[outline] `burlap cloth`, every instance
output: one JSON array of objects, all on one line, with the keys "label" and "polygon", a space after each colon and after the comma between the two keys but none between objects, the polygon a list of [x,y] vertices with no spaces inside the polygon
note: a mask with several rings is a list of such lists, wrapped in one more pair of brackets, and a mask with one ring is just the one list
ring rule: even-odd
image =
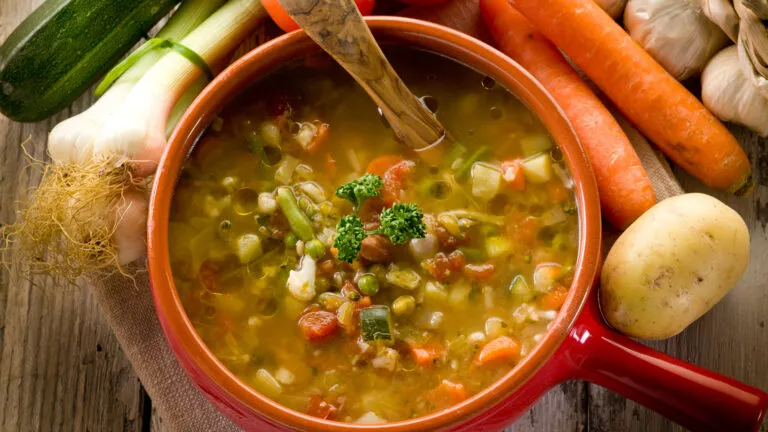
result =
[{"label": "burlap cloth", "polygon": [[[178,363],[165,338],[158,320],[146,273],[133,280],[117,275],[100,280],[91,280],[90,286],[118,340],[166,425],[170,430],[183,432],[208,431],[226,432],[240,430],[210,405],[189,379]],[[457,0],[438,7],[414,8],[408,11],[407,15],[430,20],[453,27],[487,41],[487,32],[480,18],[476,0]],[[638,154],[652,182],[659,200],[682,193],[682,189],[674,177],[667,163],[627,121],[617,116]],[[606,244],[616,237],[616,232],[606,232]]]}]

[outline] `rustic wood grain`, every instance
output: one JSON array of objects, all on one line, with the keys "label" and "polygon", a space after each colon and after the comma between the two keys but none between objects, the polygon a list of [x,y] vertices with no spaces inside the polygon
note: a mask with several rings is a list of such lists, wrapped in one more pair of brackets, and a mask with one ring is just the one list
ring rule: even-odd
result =
[{"label": "rustic wood grain", "polygon": [[[768,362],[764,361],[768,353],[768,248],[768,234],[766,230],[768,217],[768,139],[761,139],[754,134],[741,128],[729,127],[747,151],[753,165],[756,187],[751,196],[739,198],[712,191],[676,167],[675,172],[687,192],[703,192],[717,197],[739,212],[744,218],[751,232],[751,262],[741,282],[712,310],[679,335],[666,341],[647,343],[651,347],[691,363],[734,378],[764,390],[768,389]],[[678,431],[683,429],[650,410],[601,387],[589,385],[589,430],[598,432],[629,431]],[[760,430],[768,432],[768,423],[764,422]]]},{"label": "rustic wood grain", "polygon": [[[156,414],[89,292],[85,289],[53,287],[45,280],[26,281],[23,275],[12,275],[0,267],[0,431],[140,431],[167,432],[161,418]],[[755,167],[757,187],[753,196],[740,199],[713,193],[683,173],[677,172],[687,190],[713,194],[739,211],[746,220],[752,234],[752,262],[744,279],[726,299],[682,334],[667,341],[649,344],[655,348],[682,359],[768,390],[768,268],[768,232],[768,142],[742,129],[732,128],[749,153]],[[681,429],[657,414],[602,388],[575,381],[553,389],[508,431],[676,431]],[[35,157],[44,158],[45,138],[52,125],[87,106],[90,96],[84,96],[69,109],[45,123],[20,125],[0,116],[0,224],[13,223],[15,204],[27,189],[37,184],[40,175],[22,170],[25,164],[21,143],[30,138],[26,148]],[[0,41],[4,40],[10,32],[41,0],[0,0]],[[444,5],[445,10],[458,7],[471,9],[476,0]],[[421,15],[420,8],[414,8],[413,15]],[[765,423],[760,431],[768,432]]]},{"label": "rustic wood grain", "polygon": [[[0,276],[0,431],[141,431],[143,394],[140,384],[106,323],[89,291],[83,289],[56,287],[44,279],[27,280],[26,275],[10,274],[4,268]],[[47,133],[54,124],[88,106],[92,99],[86,95],[66,111],[45,122],[20,125],[0,116],[0,225],[14,222],[16,202],[23,198],[24,192],[39,182],[39,173],[23,169],[26,164],[21,144],[29,138],[26,149],[34,158],[43,159]],[[13,28],[42,1],[1,0],[0,5],[0,40],[4,40]]]}]

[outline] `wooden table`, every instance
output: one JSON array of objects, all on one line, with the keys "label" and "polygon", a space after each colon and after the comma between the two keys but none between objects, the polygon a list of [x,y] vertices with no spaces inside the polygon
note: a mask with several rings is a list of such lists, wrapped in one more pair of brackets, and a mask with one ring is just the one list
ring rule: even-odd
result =
[{"label": "wooden table", "polygon": [[[52,287],[45,279],[32,280],[12,279],[6,269],[0,271],[0,431],[163,431],[162,419],[153,412],[152,403],[122,352],[88,289]],[[682,359],[768,390],[768,241],[768,141],[738,128],[732,128],[753,161],[757,186],[755,192],[745,199],[714,194],[739,211],[746,220],[752,234],[752,262],[743,280],[721,303],[682,334],[669,340],[651,344],[655,348]],[[668,431],[681,429],[655,413],[602,388],[582,382],[572,382],[553,390],[509,430],[518,431]],[[14,222],[16,203],[25,191],[39,182],[39,174],[23,170],[26,165],[21,145],[27,139],[26,149],[34,158],[45,158],[46,134],[54,124],[88,107],[91,97],[86,95],[71,107],[47,121],[36,124],[17,124],[0,115],[0,224]],[[4,40],[16,25],[43,0],[0,0],[0,41]],[[710,192],[695,180],[677,171],[686,190]],[[760,430],[768,432],[768,423]]]}]

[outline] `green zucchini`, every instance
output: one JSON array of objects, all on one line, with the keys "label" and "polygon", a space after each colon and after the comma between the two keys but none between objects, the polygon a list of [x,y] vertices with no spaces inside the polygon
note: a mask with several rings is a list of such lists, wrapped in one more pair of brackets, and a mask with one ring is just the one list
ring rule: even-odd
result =
[{"label": "green zucchini", "polygon": [[361,333],[365,342],[379,341],[387,343],[391,343],[394,339],[391,320],[390,309],[385,306],[374,306],[360,310]]},{"label": "green zucchini", "polygon": [[115,64],[125,54],[163,17],[181,0],[48,0],[39,7],[16,28],[0,48],[0,112],[15,121],[30,122],[43,120],[69,105]]}]

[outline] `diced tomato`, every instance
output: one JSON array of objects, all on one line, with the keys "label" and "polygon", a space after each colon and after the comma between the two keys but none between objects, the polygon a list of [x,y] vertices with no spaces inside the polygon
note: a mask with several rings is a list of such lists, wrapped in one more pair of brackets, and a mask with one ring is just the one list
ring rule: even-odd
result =
[{"label": "diced tomato", "polygon": [[506,336],[499,336],[486,344],[480,351],[475,358],[474,363],[479,366],[485,365],[492,362],[501,361],[517,362],[520,358],[521,352],[521,345],[516,339]]},{"label": "diced tomato", "polygon": [[469,393],[466,389],[464,385],[447,380],[443,380],[437,387],[429,391],[426,396],[427,400],[439,409],[447,408],[461,402],[469,397]]},{"label": "diced tomato", "polygon": [[460,239],[455,236],[451,234],[441,225],[437,224],[434,229],[434,234],[443,247],[450,249],[451,248],[455,248],[459,243]]},{"label": "diced tomato", "polygon": [[394,155],[385,155],[377,157],[370,162],[366,170],[367,173],[375,174],[381,176],[383,176],[386,171],[399,162],[403,161],[403,156],[392,154]]},{"label": "diced tomato", "polygon": [[338,409],[332,404],[327,402],[320,397],[315,395],[310,398],[309,404],[308,408],[307,413],[312,416],[324,419],[331,420],[335,419]]},{"label": "diced tomato", "polygon": [[561,203],[567,200],[569,196],[569,192],[560,180],[554,180],[556,181],[551,181],[546,184],[546,190],[549,196],[553,201],[557,203]]},{"label": "diced tomato", "polygon": [[402,193],[405,188],[406,180],[412,175],[415,170],[416,166],[415,162],[408,160],[403,160],[390,168],[384,173],[383,178],[382,197],[387,204],[390,205],[402,201]]},{"label": "diced tomato", "polygon": [[299,320],[299,325],[306,339],[311,342],[321,342],[328,339],[336,334],[339,328],[338,321],[335,314],[327,311],[315,311],[304,314]]},{"label": "diced tomato", "polygon": [[306,151],[311,154],[316,153],[320,149],[324,147],[324,145],[328,140],[330,133],[330,126],[326,123],[317,120],[313,122],[316,128],[315,136],[309,143],[307,146]]},{"label": "diced tomato", "polygon": [[537,234],[538,234],[540,222],[537,218],[529,216],[520,223],[514,233],[516,241],[528,246],[535,246]]},{"label": "diced tomato", "polygon": [[434,257],[425,260],[422,265],[434,278],[441,282],[446,282],[451,277],[452,273],[450,267],[450,262],[447,257],[443,252],[438,252]]},{"label": "diced tomato", "polygon": [[454,250],[456,251],[451,252],[448,256],[449,265],[452,271],[459,273],[466,264],[466,258],[463,252],[459,250]]},{"label": "diced tomato", "polygon": [[512,161],[506,161],[501,164],[502,176],[505,183],[510,189],[521,191],[525,189],[526,183],[523,169],[522,160],[517,159]]},{"label": "diced tomato", "polygon": [[464,273],[471,279],[478,281],[486,281],[490,279],[495,273],[495,265],[491,263],[485,263],[483,264],[467,264],[464,268]]},{"label": "diced tomato", "polygon": [[423,345],[409,345],[410,351],[416,363],[422,366],[429,366],[434,364],[438,359],[442,357],[444,348],[436,342],[431,342]]},{"label": "diced tomato", "polygon": [[558,284],[553,287],[549,292],[542,296],[539,302],[541,308],[551,310],[559,310],[562,306],[567,298],[569,290],[563,286]]}]

